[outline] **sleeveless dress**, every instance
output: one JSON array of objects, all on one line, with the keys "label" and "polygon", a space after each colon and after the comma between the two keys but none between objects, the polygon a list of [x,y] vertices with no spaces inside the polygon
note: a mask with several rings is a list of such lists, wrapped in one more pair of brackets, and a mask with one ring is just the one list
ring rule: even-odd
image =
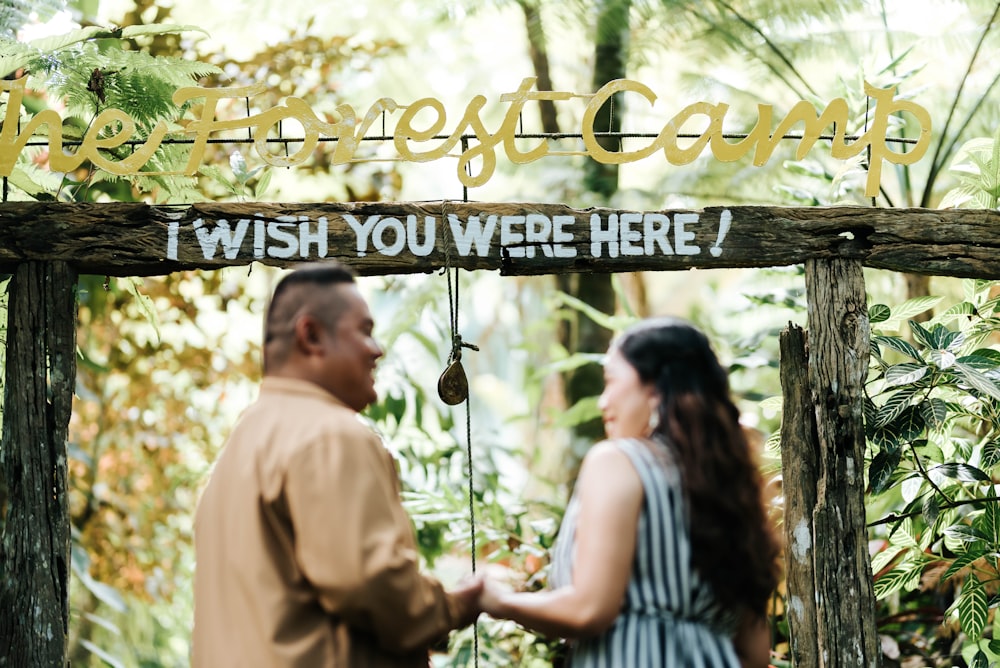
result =
[{"label": "sleeveless dress", "polygon": [[[692,567],[690,542],[684,497],[678,468],[671,460],[668,449],[661,444],[632,439],[613,441],[629,458],[642,480],[644,496],[637,529],[636,550],[623,608],[611,628],[602,635],[577,639],[570,646],[567,664],[573,668],[643,668],[647,667],[684,668],[739,668],[740,664],[732,642],[738,620],[719,607],[709,587]],[[553,553],[551,581],[554,588],[571,585],[576,525],[580,503],[575,494],[567,507]]]}]

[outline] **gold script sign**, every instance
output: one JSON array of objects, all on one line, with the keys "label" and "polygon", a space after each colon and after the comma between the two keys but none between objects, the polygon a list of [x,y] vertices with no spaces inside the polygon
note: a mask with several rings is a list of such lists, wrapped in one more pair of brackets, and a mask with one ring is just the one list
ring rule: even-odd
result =
[{"label": "gold script sign", "polygon": [[[168,174],[195,174],[199,168],[209,139],[221,132],[248,129],[261,158],[270,165],[287,167],[301,163],[314,151],[321,138],[336,140],[331,161],[334,165],[352,162],[362,139],[379,117],[401,110],[391,138],[400,160],[420,163],[448,156],[463,137],[476,137],[471,147],[467,142],[458,156],[457,177],[467,187],[481,186],[491,178],[495,170],[499,145],[509,160],[520,165],[551,155],[585,154],[604,164],[622,164],[644,159],[660,151],[673,166],[691,163],[708,147],[719,161],[734,161],[752,152],[754,166],[765,165],[778,143],[793,127],[803,124],[795,156],[800,160],[813,147],[824,129],[832,126],[831,157],[844,160],[871,149],[865,196],[874,197],[878,193],[883,162],[912,165],[925,154],[930,142],[931,120],[928,111],[912,101],[895,99],[895,87],[881,89],[865,83],[865,93],[876,102],[865,134],[848,142],[849,107],[843,98],[834,98],[820,114],[810,102],[798,101],[772,130],[773,106],[758,104],[758,122],[746,137],[732,143],[724,138],[722,126],[729,104],[698,102],[688,105],[666,122],[655,138],[645,147],[629,151],[609,151],[598,144],[594,124],[597,112],[614,93],[638,95],[652,105],[658,97],[643,83],[626,79],[612,81],[592,95],[532,90],[536,79],[526,77],[515,92],[503,94],[500,100],[509,106],[499,127],[491,132],[480,117],[487,98],[481,95],[473,96],[460,120],[447,132],[448,115],[439,99],[426,97],[404,106],[385,96],[372,104],[362,119],[349,104],[338,105],[335,123],[321,120],[301,98],[290,97],[281,105],[237,119],[219,119],[217,113],[220,100],[250,98],[264,91],[264,84],[224,88],[183,87],[173,94],[175,104],[203,99],[200,116],[188,122],[182,131],[192,139],[186,169]],[[136,122],[122,110],[111,108],[98,113],[74,153],[63,150],[61,131],[62,117],[53,109],[42,110],[21,127],[18,122],[25,86],[23,79],[0,81],[0,91],[9,94],[0,136],[0,176],[9,176],[22,149],[46,125],[51,170],[70,172],[87,160],[100,169],[121,176],[140,173],[169,132],[162,120],[127,158],[115,159],[102,152],[134,141]],[[539,100],[566,100],[573,97],[589,98],[582,119],[583,152],[555,151],[544,139],[528,151],[515,145],[519,115],[527,102]],[[279,155],[267,150],[268,134],[284,120],[295,120],[302,126],[301,148],[289,155]],[[910,113],[919,128],[919,136],[907,152],[890,150],[886,137],[890,117]],[[693,141],[682,147],[678,141],[682,126],[691,118],[707,118],[707,126]]]}]

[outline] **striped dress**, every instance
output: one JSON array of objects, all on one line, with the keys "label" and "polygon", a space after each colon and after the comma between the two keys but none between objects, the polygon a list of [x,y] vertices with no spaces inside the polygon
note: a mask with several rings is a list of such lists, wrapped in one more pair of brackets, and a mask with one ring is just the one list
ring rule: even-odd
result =
[{"label": "striped dress", "polygon": [[[642,481],[644,498],[637,529],[636,550],[623,608],[611,628],[599,636],[577,639],[570,647],[569,664],[573,668],[662,667],[673,668],[739,668],[740,664],[731,639],[736,627],[735,615],[725,613],[716,603],[709,588],[691,567],[691,547],[679,471],[662,445],[634,439],[614,441],[631,460]],[[556,588],[571,584],[576,525],[579,503],[575,494],[567,507],[553,555],[551,581]]]}]

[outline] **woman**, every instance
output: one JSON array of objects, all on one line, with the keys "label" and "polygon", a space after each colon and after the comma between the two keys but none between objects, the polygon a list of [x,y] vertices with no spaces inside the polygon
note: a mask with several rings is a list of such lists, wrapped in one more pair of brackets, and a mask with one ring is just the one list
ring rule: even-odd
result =
[{"label": "woman", "polygon": [[553,552],[552,589],[530,593],[507,592],[488,581],[479,602],[490,616],[511,619],[542,634],[573,639],[568,662],[572,666],[700,666],[725,668],[766,666],[770,649],[765,605],[777,582],[778,547],[761,500],[761,480],[729,393],[728,380],[705,336],[691,325],[673,318],[643,321],[626,332],[610,347],[605,364],[605,388],[599,401],[608,439],[594,446],[586,455]]}]

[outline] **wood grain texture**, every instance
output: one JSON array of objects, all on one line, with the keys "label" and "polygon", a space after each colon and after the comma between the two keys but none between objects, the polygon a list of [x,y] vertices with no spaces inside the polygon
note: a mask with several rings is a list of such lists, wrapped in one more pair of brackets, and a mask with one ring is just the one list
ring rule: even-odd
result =
[{"label": "wood grain texture", "polygon": [[866,442],[863,419],[864,383],[868,369],[870,331],[862,266],[858,260],[810,260],[805,265],[809,337],[808,374],[818,447],[813,516],[813,546],[823,546],[813,552],[816,591],[817,641],[820,652],[819,666],[826,668],[875,668],[881,664],[881,651],[875,621],[875,601],[865,518],[864,493],[864,453]]},{"label": "wood grain texture", "polygon": [[779,335],[780,373],[782,392],[781,449],[783,508],[784,512],[786,613],[790,628],[790,647],[792,664],[800,668],[817,668],[820,664],[819,636],[816,605],[817,587],[814,562],[815,556],[813,513],[816,503],[816,482],[818,478],[818,444],[808,376],[807,336],[803,328],[791,324]]},{"label": "wood grain texture", "polygon": [[5,407],[2,437],[2,472],[8,488],[8,509],[0,546],[0,665],[29,668],[48,668],[65,665],[69,612],[70,529],[66,446],[76,370],[76,272],[65,262],[29,262],[20,264],[10,286],[5,377]]},{"label": "wood grain texture", "polygon": [[[1000,211],[984,210],[879,209],[860,207],[735,207],[637,212],[597,208],[575,209],[556,204],[435,202],[419,203],[241,203],[158,206],[135,203],[0,203],[0,272],[11,273],[21,261],[66,260],[80,273],[119,275],[163,275],[177,270],[248,265],[255,261],[283,267],[330,257],[351,265],[361,276],[431,272],[448,264],[468,270],[497,270],[509,275],[590,272],[656,271],[713,268],[788,266],[812,259],[855,259],[864,266],[917,274],[1000,279]],[[655,244],[652,252],[636,251],[643,243],[643,224],[632,223],[631,231],[641,235],[628,252],[622,244],[614,257],[607,242],[598,243],[596,256],[590,220],[595,214],[605,225],[611,216],[657,214],[670,217],[669,252]],[[315,225],[322,218],[326,220],[325,255],[314,240],[304,257],[300,248],[284,247],[265,232],[255,241],[255,231],[275,223],[289,233],[301,216]],[[228,258],[219,248],[208,258],[193,226],[199,220],[205,233],[215,229],[221,219],[235,229],[239,220],[246,220],[248,229]],[[496,216],[490,241],[463,254],[449,223],[455,215],[461,233],[472,216],[482,224]],[[537,232],[558,216],[566,217],[562,232],[572,239],[558,243],[563,257],[554,251],[553,231],[525,240],[525,220],[532,215]],[[685,229],[693,235],[683,253],[675,239],[677,213],[699,218]],[[393,247],[400,229],[408,236],[411,215],[414,234],[395,256],[377,250],[373,236],[377,229],[383,247]],[[711,252],[725,214],[733,220],[716,256]],[[176,259],[167,258],[171,223],[177,231]],[[368,238],[360,239],[346,216],[361,226],[369,222]],[[430,243],[417,253],[413,249],[425,243],[428,218],[435,229]],[[511,233],[502,244],[503,216]],[[290,254],[287,258],[269,254],[274,251]]]}]

